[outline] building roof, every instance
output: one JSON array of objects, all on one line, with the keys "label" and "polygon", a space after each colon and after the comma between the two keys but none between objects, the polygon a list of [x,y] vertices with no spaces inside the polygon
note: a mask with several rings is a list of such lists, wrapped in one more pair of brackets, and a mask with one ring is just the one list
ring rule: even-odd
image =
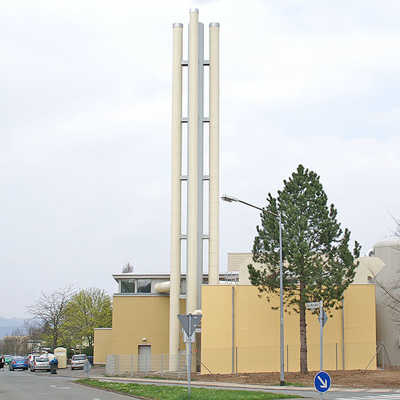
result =
[{"label": "building roof", "polygon": [[[113,278],[117,281],[123,279],[164,279],[168,280],[170,279],[170,275],[169,273],[155,274],[146,274],[124,273],[119,273],[117,274],[112,274]],[[230,272],[226,273],[221,273],[220,272],[219,277],[224,279],[227,278],[231,278],[234,273]],[[181,278],[186,278],[186,274],[181,274]],[[203,274],[203,278],[207,278],[209,274]]]},{"label": "building roof", "polygon": [[400,248],[400,238],[390,238],[392,239],[387,239],[379,242],[374,245],[374,248],[379,247],[391,247]]}]

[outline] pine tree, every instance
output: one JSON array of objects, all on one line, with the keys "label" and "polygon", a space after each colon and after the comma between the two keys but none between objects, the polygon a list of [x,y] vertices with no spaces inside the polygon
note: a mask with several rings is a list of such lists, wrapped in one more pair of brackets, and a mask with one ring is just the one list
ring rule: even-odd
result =
[{"label": "pine tree", "polygon": [[342,230],[337,220],[337,211],[333,204],[328,207],[326,194],[317,174],[299,165],[288,181],[284,180],[284,187],[275,199],[269,192],[266,205],[261,215],[261,226],[257,226],[257,234],[253,247],[253,261],[262,264],[261,268],[248,265],[251,284],[258,287],[260,296],[265,295],[269,302],[271,295],[279,293],[279,231],[278,218],[272,214],[281,214],[283,228],[282,241],[284,264],[283,271],[284,305],[285,311],[292,310],[300,314],[300,369],[302,373],[307,373],[306,309],[305,302],[323,301],[325,310],[339,309],[346,289],[353,281],[358,264],[356,260],[359,256],[361,247],[356,241],[352,252],[349,248],[350,234],[349,229]]}]

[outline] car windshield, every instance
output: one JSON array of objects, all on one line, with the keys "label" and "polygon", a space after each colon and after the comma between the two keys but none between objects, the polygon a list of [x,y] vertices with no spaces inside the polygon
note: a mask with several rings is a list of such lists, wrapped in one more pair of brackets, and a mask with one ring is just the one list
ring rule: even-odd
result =
[{"label": "car windshield", "polygon": [[73,355],[72,360],[76,361],[79,360],[86,360],[86,356],[84,355],[76,355],[78,356],[74,356]]},{"label": "car windshield", "polygon": [[37,360],[35,361],[40,362],[47,362],[50,360],[48,358],[44,358],[40,357],[35,359]]},{"label": "car windshield", "polygon": [[13,359],[16,361],[25,361],[25,358],[21,357],[14,357]]}]

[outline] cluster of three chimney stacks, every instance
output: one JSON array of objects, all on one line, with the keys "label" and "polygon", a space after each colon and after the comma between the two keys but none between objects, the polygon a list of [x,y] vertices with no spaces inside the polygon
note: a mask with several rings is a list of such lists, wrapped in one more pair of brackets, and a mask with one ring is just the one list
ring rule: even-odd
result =
[{"label": "cluster of three chimney stacks", "polygon": [[[178,23],[173,25],[173,67],[172,90],[172,165],[171,176],[172,180],[171,193],[171,250],[169,351],[170,355],[169,368],[172,372],[177,369],[179,346],[179,322],[177,316],[180,312],[179,300],[180,296],[182,239],[187,241],[186,306],[186,313],[192,313],[201,308],[200,288],[203,278],[203,240],[208,239],[208,283],[214,285],[219,283],[219,23],[209,23],[209,60],[204,60],[204,26],[199,21],[198,9],[190,10],[188,60],[183,60],[183,25]],[[186,176],[182,174],[182,124],[187,124],[188,137],[187,138],[188,172]],[[182,114],[183,67],[188,67],[188,114],[186,118]],[[182,182],[187,180],[187,234],[182,234]],[[204,175],[204,140],[203,125],[209,123],[209,175]],[[209,218],[209,231],[207,236],[203,231],[204,191],[204,183],[209,180],[208,206]],[[207,65],[209,69],[209,117],[204,117],[204,69]]]}]

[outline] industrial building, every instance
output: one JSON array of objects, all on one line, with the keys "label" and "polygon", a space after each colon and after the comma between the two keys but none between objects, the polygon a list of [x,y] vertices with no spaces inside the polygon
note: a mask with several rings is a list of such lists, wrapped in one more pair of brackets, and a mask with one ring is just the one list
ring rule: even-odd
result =
[{"label": "industrial building", "polygon": [[[228,272],[220,275],[219,285],[208,285],[207,275],[203,275],[201,311],[203,316],[201,328],[201,347],[196,343],[194,353],[200,352],[201,365],[193,364],[193,369],[205,373],[217,373],[279,371],[279,312],[273,308],[279,304],[278,297],[270,304],[258,296],[257,288],[249,285],[247,267],[251,253],[230,253],[228,257]],[[119,291],[113,296],[113,328],[95,330],[94,363],[104,364],[108,361],[108,373],[116,374],[169,371],[169,274],[143,274],[113,274]],[[376,369],[376,343],[375,284],[370,280],[384,265],[379,257],[361,257],[355,280],[345,293],[343,309],[333,312],[324,329],[324,353],[326,369]],[[297,313],[285,314],[285,371],[299,371],[299,318]],[[319,327],[317,316],[307,311],[307,334],[309,369],[319,369]],[[185,347],[180,333],[179,348],[174,369],[184,371],[184,353]],[[186,309],[186,276],[182,275],[179,312],[183,314]]]},{"label": "industrial building", "polygon": [[[219,23],[210,23],[208,32],[209,48],[208,58],[204,53],[204,26],[199,21],[198,9],[191,10],[188,30],[188,52],[185,58],[183,50],[183,24],[173,24],[172,128],[171,203],[171,233],[170,274],[113,274],[119,290],[113,297],[112,329],[95,329],[94,352],[94,363],[106,364],[106,372],[111,375],[133,374],[137,372],[179,372],[185,370],[184,344],[177,314],[202,313],[201,326],[196,332],[192,370],[204,373],[226,373],[279,371],[279,312],[274,309],[279,305],[278,298],[272,300],[270,304],[258,296],[257,288],[249,284],[247,266],[251,261],[250,253],[233,253],[228,256],[227,273],[220,274],[219,263]],[[376,369],[376,322],[375,277],[382,276],[383,282],[392,275],[385,272],[391,261],[376,247],[376,255],[361,258],[355,281],[345,292],[342,310],[333,311],[325,327],[324,354],[326,369]],[[299,316],[295,313],[285,313],[285,371],[299,371]],[[319,330],[317,317],[307,310],[308,363],[310,371],[319,369]],[[188,69],[188,93],[183,93],[183,67]],[[203,241],[208,241],[208,266],[204,263]],[[182,102],[188,103],[188,115],[183,115]],[[209,90],[204,91],[205,73],[208,74]],[[186,242],[186,258],[183,253],[182,241]],[[208,141],[205,132],[204,125],[208,125]],[[208,198],[208,207],[204,203],[204,198]],[[204,96],[205,91],[209,94],[208,100]]]}]

